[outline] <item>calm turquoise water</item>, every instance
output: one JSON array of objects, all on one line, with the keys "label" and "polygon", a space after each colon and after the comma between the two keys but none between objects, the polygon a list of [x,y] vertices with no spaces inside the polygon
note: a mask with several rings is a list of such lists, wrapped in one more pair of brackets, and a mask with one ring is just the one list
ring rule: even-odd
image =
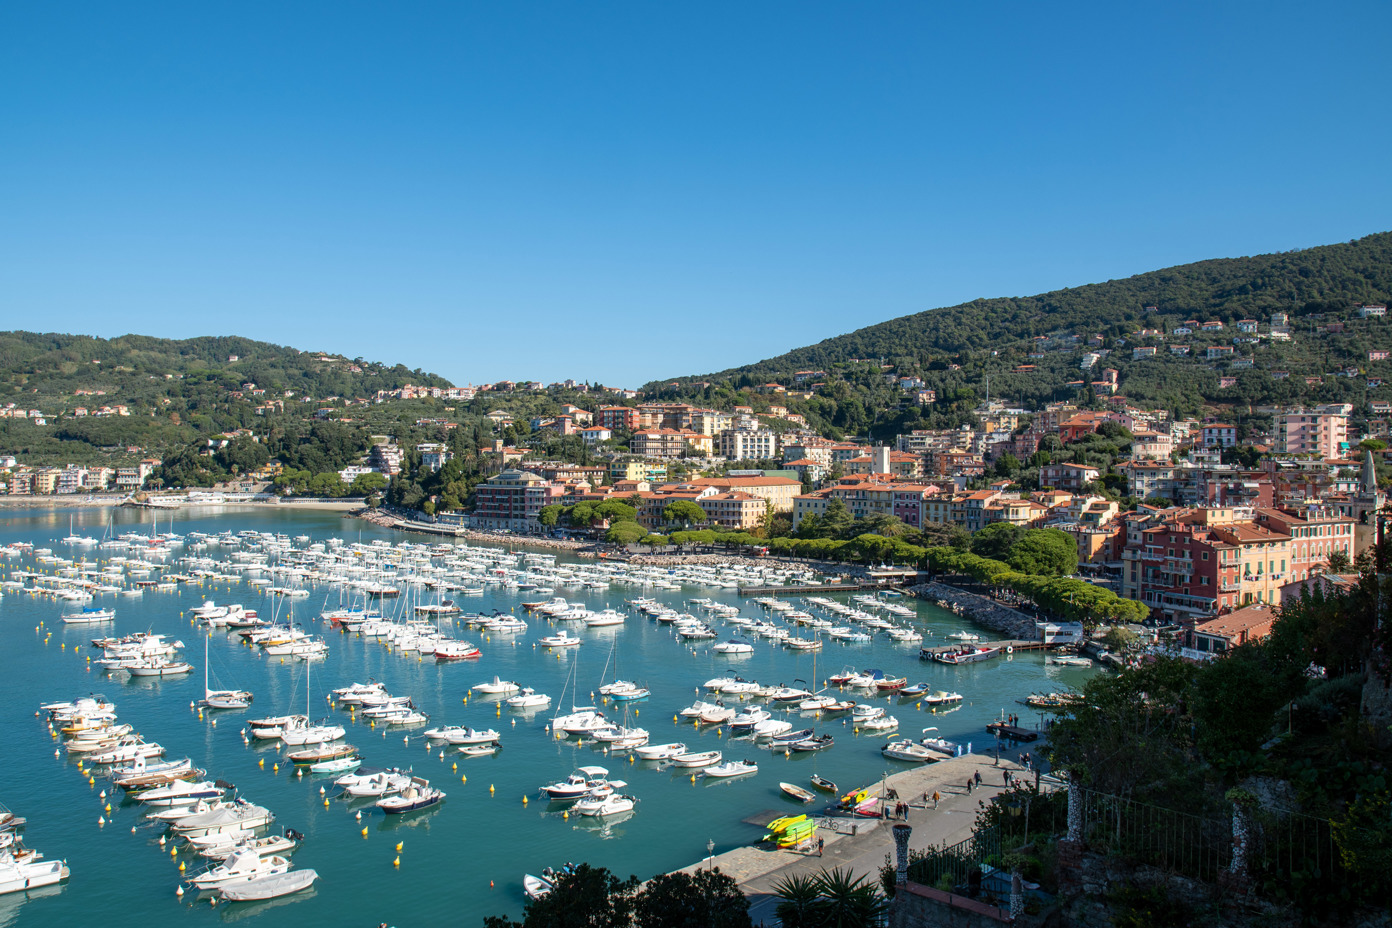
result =
[{"label": "calm turquoise water", "polygon": [[[435,810],[390,819],[338,800],[325,807],[318,790],[333,778],[293,778],[287,766],[271,771],[279,752],[264,742],[247,746],[240,735],[242,717],[305,711],[305,664],[263,657],[230,632],[214,631],[209,662],[221,685],[251,689],[257,698],[250,712],[221,713],[215,726],[188,708],[201,695],[203,658],[199,632],[181,612],[208,599],[246,604],[268,617],[276,606],[255,586],[236,584],[104,599],[118,610],[112,634],[151,630],[182,638],[196,673],[184,678],[127,682],[86,668],[94,630],[63,627],[56,601],[6,593],[0,604],[0,802],[28,819],[26,842],[50,858],[67,858],[73,877],[62,890],[0,897],[0,926],[78,924],[99,914],[105,928],[148,927],[152,917],[181,925],[206,925],[255,917],[260,926],[476,923],[484,915],[522,910],[522,875],[567,861],[588,862],[642,878],[699,861],[712,840],[718,853],[757,839],[762,830],[741,820],[766,810],[792,810],[776,783],[822,774],[849,790],[899,766],[879,755],[885,734],[855,734],[839,721],[805,723],[836,734],[834,749],[789,759],[673,719],[708,678],[735,673],[767,684],[813,678],[813,656],[761,643],[750,656],[730,658],[685,645],[664,625],[634,614],[623,627],[578,631],[587,643],[558,656],[532,646],[551,627],[535,618],[516,640],[480,640],[482,659],[441,665],[389,653],[376,641],[329,633],[330,655],[313,667],[309,694],[318,716],[328,689],[372,677],[387,682],[393,694],[409,694],[434,723],[499,728],[504,748],[492,758],[438,757],[419,736],[352,725],[348,736],[371,766],[410,766],[449,794]],[[177,757],[186,755],[276,814],[277,822],[307,835],[294,860],[321,874],[313,893],[260,904],[210,906],[191,892],[177,898],[179,859],[197,867],[196,857],[171,857],[135,804],[114,805],[107,825],[99,828],[101,779],[91,788],[34,715],[39,703],[101,692],[115,702],[121,719]],[[655,743],[677,740],[761,763],[757,776],[705,782],[553,739],[543,730],[549,714],[519,715],[479,697],[462,702],[470,686],[498,674],[558,698],[574,666],[584,702],[599,683],[614,640],[621,676],[649,686],[652,698],[632,706]],[[879,640],[865,644],[829,644],[816,661],[821,679],[845,666],[872,667],[966,695],[964,707],[936,716],[899,700],[884,700],[908,735],[935,723],[946,737],[988,748],[984,725],[1003,709],[1038,718],[1014,701],[1029,693],[1080,684],[1088,672],[1047,666],[1038,652],[959,668],[920,662],[917,646]],[[606,828],[537,799],[537,789],[588,763],[608,766],[641,801],[632,817]],[[352,540],[403,537],[332,514],[252,512],[203,516],[180,512],[174,527],[179,533],[249,529]],[[101,535],[106,512],[10,512],[0,524],[0,544],[21,540],[69,554],[58,542],[75,516],[79,533]],[[910,602],[936,640],[968,623],[933,606]],[[293,604],[296,618],[326,632],[316,616],[339,593],[325,589]],[[680,592],[647,594],[674,602],[701,595],[738,604],[751,616],[760,607],[730,594],[692,586]],[[527,596],[495,591],[466,601],[469,610],[516,609]],[[595,607],[619,605],[628,591],[557,592]],[[117,512],[116,526],[148,524],[148,514]],[[8,560],[0,569],[33,568],[28,558]]]}]

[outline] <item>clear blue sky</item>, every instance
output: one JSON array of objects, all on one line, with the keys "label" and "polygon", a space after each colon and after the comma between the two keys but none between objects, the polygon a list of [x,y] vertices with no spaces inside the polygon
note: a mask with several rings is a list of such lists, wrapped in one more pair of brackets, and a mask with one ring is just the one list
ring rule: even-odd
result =
[{"label": "clear blue sky", "polygon": [[571,377],[635,386],[651,378],[724,369],[899,315],[979,297],[1028,294],[1205,258],[1305,247],[1392,229],[1390,3],[756,3],[334,3],[8,3],[0,18],[0,327],[110,335],[236,334],[429,369],[458,382]]}]

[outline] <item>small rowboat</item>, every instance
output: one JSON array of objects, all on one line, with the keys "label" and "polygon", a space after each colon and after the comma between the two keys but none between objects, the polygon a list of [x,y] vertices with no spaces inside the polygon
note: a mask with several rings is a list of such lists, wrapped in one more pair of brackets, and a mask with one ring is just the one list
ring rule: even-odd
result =
[{"label": "small rowboat", "polygon": [[819,775],[813,774],[810,779],[811,785],[816,789],[835,794],[839,793],[835,783]]},{"label": "small rowboat", "polygon": [[779,787],[785,794],[802,802],[807,803],[815,801],[815,795],[808,790],[791,783],[785,782],[780,782]]}]

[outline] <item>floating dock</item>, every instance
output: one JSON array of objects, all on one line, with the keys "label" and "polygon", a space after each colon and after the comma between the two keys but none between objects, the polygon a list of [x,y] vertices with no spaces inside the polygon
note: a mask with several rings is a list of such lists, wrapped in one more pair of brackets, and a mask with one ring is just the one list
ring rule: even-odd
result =
[{"label": "floating dock", "polygon": [[864,590],[874,590],[887,589],[883,586],[875,583],[852,583],[848,584],[834,584],[795,586],[757,587],[743,587],[738,590],[740,596],[757,596],[807,594],[814,594],[824,592],[850,592]]},{"label": "floating dock", "polygon": [[992,722],[985,727],[987,731],[1002,738],[1012,739],[1018,742],[1033,742],[1039,737],[1039,733],[1034,730],[999,722]]}]

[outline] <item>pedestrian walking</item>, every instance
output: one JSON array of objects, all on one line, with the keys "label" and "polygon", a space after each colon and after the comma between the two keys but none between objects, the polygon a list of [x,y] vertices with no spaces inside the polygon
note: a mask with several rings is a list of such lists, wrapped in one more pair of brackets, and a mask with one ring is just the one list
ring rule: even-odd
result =
[{"label": "pedestrian walking", "polygon": [[823,857],[824,842],[823,838],[819,837],[817,843],[818,858]]},{"label": "pedestrian walking", "polygon": [[979,770],[975,771],[974,779],[976,784],[981,786],[982,780],[981,774]]},{"label": "pedestrian walking", "polygon": [[932,795],[933,806],[934,810],[936,810],[941,799],[939,791],[935,790]]}]

